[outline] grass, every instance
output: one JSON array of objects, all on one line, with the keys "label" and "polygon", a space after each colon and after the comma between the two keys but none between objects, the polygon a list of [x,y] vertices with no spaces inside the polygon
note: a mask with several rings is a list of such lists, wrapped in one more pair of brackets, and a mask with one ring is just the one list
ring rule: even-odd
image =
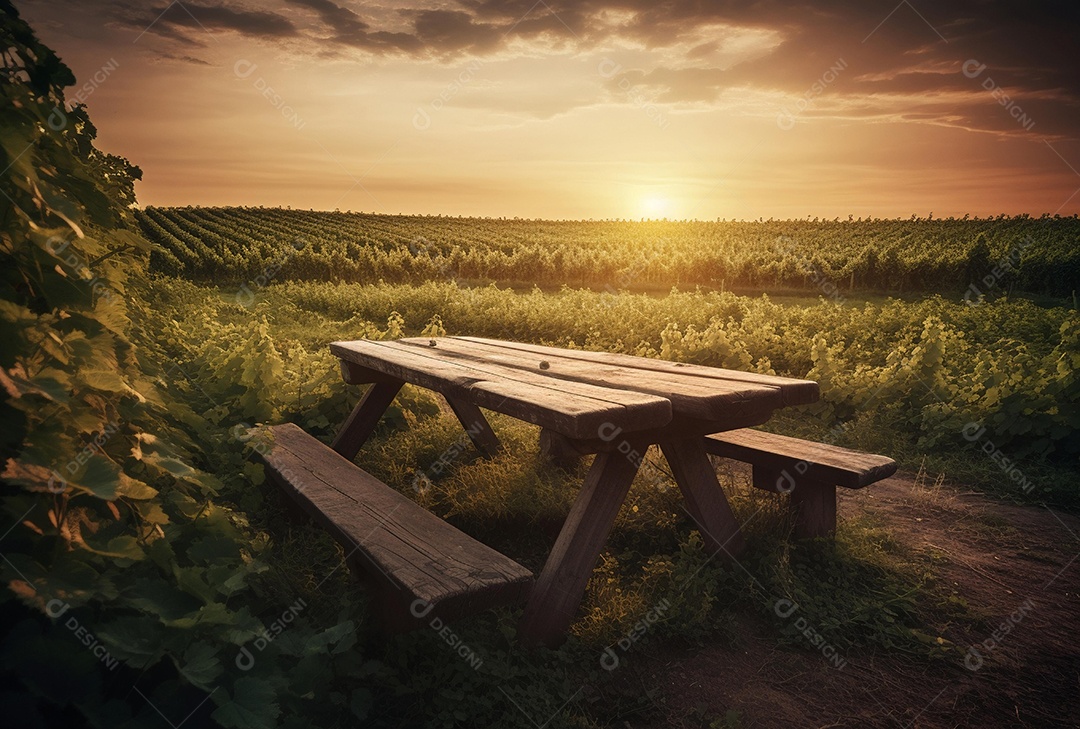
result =
[{"label": "grass", "polygon": [[[723,466],[718,474],[748,544],[736,565],[726,567],[720,556],[709,554],[682,506],[681,497],[661,455],[652,448],[617,519],[601,561],[588,586],[580,620],[573,626],[574,637],[598,650],[628,634],[647,613],[661,603],[668,603],[653,632],[684,640],[715,639],[725,611],[769,615],[777,599],[794,599],[814,624],[833,628],[837,642],[848,647],[879,646],[921,652],[921,635],[928,626],[913,595],[933,581],[927,558],[906,551],[890,536],[887,526],[864,518],[846,522],[836,542],[797,543],[791,540],[792,523],[782,498],[750,488],[747,469]],[[441,413],[414,421],[406,430],[390,433],[366,446],[358,460],[398,490],[470,533],[536,570],[540,567],[579,488],[582,472],[565,473],[540,462],[536,453],[537,429],[497,415],[490,418],[506,449],[492,461],[478,458],[469,444],[462,445],[461,428],[451,414]],[[932,483],[922,476],[914,496],[924,508],[943,505],[949,497],[940,480]],[[434,468],[443,454],[456,454],[444,468]],[[429,476],[418,490],[416,473]],[[786,629],[777,625],[781,640]]]},{"label": "grass", "polygon": [[[778,644],[795,651],[813,651],[790,621],[777,616],[777,600],[792,600],[802,616],[845,658],[880,651],[899,651],[921,660],[950,656],[950,646],[937,643],[938,624],[965,617],[963,605],[949,604],[934,590],[933,555],[912,553],[891,536],[888,525],[867,517],[845,520],[836,541],[791,542],[792,523],[781,498],[750,488],[746,468],[722,466],[717,473],[747,539],[747,549],[731,566],[709,553],[681,505],[681,498],[662,456],[652,448],[615,524],[566,645],[555,651],[522,652],[513,641],[520,610],[491,611],[453,626],[456,635],[484,660],[478,671],[458,659],[433,630],[386,638],[371,624],[361,625],[366,654],[388,665],[377,706],[415,719],[441,717],[434,726],[454,726],[463,710],[469,716],[500,716],[513,726],[514,705],[555,708],[582,686],[588,687],[549,726],[581,727],[604,726],[618,717],[659,718],[665,710],[657,696],[635,690],[625,682],[634,674],[602,671],[599,660],[605,649],[636,633],[651,612],[656,618],[623,656],[624,662],[647,665],[652,646],[720,645],[735,648],[740,644],[739,626],[747,619],[764,626]],[[421,417],[410,416],[405,428],[386,428],[361,451],[358,461],[392,486],[481,540],[538,571],[579,488],[583,472],[566,473],[538,461],[536,428],[496,415],[490,418],[506,449],[498,458],[483,461],[462,438],[462,429],[450,413],[440,411]],[[341,551],[318,528],[290,522],[279,504],[267,499],[263,524],[274,540],[276,570],[262,577],[271,590],[296,599],[298,585],[309,602],[329,611],[346,602],[362,606],[366,598],[340,568]],[[949,505],[942,483],[926,477],[914,494],[922,509]],[[703,717],[701,726],[739,726],[733,716]],[[440,470],[432,467],[447,453],[454,454]],[[429,474],[423,488],[417,489],[417,473]],[[491,705],[471,706],[479,695]],[[425,710],[416,714],[418,696]]]},{"label": "grass", "polygon": [[[760,626],[768,640],[791,651],[813,652],[793,622],[777,614],[777,601],[786,600],[845,658],[899,651],[917,662],[963,658],[940,637],[945,626],[979,619],[936,581],[941,556],[904,547],[888,523],[865,516],[845,519],[835,541],[795,542],[785,499],[750,488],[747,468],[723,464],[717,473],[747,540],[747,550],[732,565],[709,553],[687,514],[664,457],[652,447],[618,516],[566,645],[555,651],[522,652],[513,641],[520,610],[491,611],[453,626],[456,635],[484,659],[478,670],[461,661],[434,630],[387,638],[369,618],[365,596],[341,565],[342,550],[319,529],[292,522],[267,486],[243,504],[251,523],[271,540],[270,570],[258,577],[268,605],[289,605],[301,596],[311,605],[311,616],[331,624],[351,615],[365,654],[379,661],[371,679],[380,713],[375,724],[410,723],[450,726],[472,723],[513,726],[522,724],[521,705],[553,726],[584,727],[615,725],[624,717],[658,717],[665,712],[659,698],[633,683],[633,670],[605,672],[598,661],[605,650],[634,635],[623,665],[647,665],[659,647],[714,645],[740,647],[742,625]],[[505,448],[496,459],[481,460],[451,413],[430,393],[407,385],[374,439],[365,446],[356,460],[380,479],[471,535],[539,572],[580,487],[588,460],[570,474],[549,466],[538,458],[538,429],[509,417],[488,414]],[[334,321],[310,308],[323,305],[314,299],[301,307],[279,297],[265,310],[274,341],[292,347],[289,365],[303,367],[294,379],[302,391],[281,404],[282,416],[302,420],[310,407],[322,414],[322,425],[304,426],[326,437],[358,394],[351,389],[347,399],[330,363],[315,357],[329,340],[347,338],[365,326],[357,314]],[[868,412],[853,418],[836,443],[889,454],[919,475],[910,498],[913,511],[957,513],[956,497],[942,473],[954,480],[979,473],[981,488],[1008,494],[1007,484],[995,485],[994,464],[976,454],[921,453],[904,431]],[[832,439],[826,423],[794,409],[776,414],[770,428],[815,440]],[[1006,534],[1008,526],[989,517],[969,516],[955,522],[976,535]],[[221,323],[244,327],[253,315],[224,297],[217,315]],[[739,726],[737,716],[702,716],[697,725]],[[205,290],[177,287],[193,308],[204,307]],[[333,387],[311,384],[313,373],[330,371]],[[347,300],[338,289],[326,289],[340,308]]]}]

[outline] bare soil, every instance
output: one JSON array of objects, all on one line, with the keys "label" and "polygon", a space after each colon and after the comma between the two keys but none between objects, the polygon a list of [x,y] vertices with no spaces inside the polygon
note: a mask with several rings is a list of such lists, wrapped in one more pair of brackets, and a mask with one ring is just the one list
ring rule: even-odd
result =
[{"label": "bare soil", "polygon": [[[903,473],[857,492],[842,492],[839,505],[841,519],[865,513],[885,520],[893,537],[911,549],[935,557],[936,589],[945,600],[951,592],[978,618],[934,626],[959,648],[949,658],[923,659],[881,651],[848,653],[844,667],[837,669],[819,653],[778,647],[773,626],[746,621],[739,626],[739,649],[718,645],[658,648],[639,677],[643,685],[657,687],[666,716],[647,725],[630,719],[625,726],[728,727],[879,727],[897,729],[951,729],[955,727],[1080,727],[1080,559],[1080,518],[1051,511],[1046,507],[1009,505],[972,493],[924,487]],[[729,723],[716,722],[730,711],[738,713]],[[976,645],[979,655],[969,654],[964,651]],[[1011,624],[1007,633],[1001,634],[1001,624]]]}]

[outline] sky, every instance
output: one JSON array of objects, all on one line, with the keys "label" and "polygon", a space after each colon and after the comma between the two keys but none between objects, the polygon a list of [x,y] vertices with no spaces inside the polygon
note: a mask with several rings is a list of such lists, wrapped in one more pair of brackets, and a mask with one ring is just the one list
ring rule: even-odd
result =
[{"label": "sky", "polygon": [[15,0],[21,14],[74,71],[79,83],[67,91],[68,102],[85,102],[99,131],[98,147],[129,158],[144,171],[136,192],[142,205],[257,205],[389,213],[561,218],[828,218],[1080,213],[1080,2],[1021,3],[846,0],[815,2],[672,0],[453,0],[399,3],[316,0],[130,2],[126,0]]}]

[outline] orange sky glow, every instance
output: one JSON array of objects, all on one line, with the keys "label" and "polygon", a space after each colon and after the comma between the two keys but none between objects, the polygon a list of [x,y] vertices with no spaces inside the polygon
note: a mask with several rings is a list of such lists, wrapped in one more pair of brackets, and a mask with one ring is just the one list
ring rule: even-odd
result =
[{"label": "orange sky glow", "polygon": [[145,171],[136,191],[143,205],[259,205],[374,212],[560,218],[759,218],[1080,213],[1080,64],[1076,64],[1077,11],[1048,3],[1048,11],[978,2],[797,2],[789,4],[627,0],[493,0],[387,3],[310,0],[132,3],[17,0],[21,14],[74,71],[80,84],[68,90],[68,102],[85,99],[104,150],[126,156]]}]

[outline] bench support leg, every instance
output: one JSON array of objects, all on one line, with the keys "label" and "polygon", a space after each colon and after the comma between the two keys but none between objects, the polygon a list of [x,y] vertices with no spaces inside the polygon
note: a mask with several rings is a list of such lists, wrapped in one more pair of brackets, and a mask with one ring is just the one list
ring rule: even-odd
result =
[{"label": "bench support leg", "polygon": [[501,448],[501,444],[479,407],[468,401],[445,397],[448,404],[465,430],[471,441],[485,458],[493,458]]},{"label": "bench support leg", "polygon": [[752,484],[754,488],[777,494],[791,493],[796,482],[787,469],[780,470],[757,464],[752,464]]},{"label": "bench support leg", "polygon": [[404,383],[399,381],[392,383],[376,383],[371,386],[346,420],[331,446],[333,450],[351,461],[370,436],[383,415]]},{"label": "bench support leg", "polygon": [[684,498],[688,512],[697,525],[707,548],[713,553],[723,552],[723,560],[729,563],[743,551],[745,544],[739,525],[720,486],[701,438],[664,441],[660,445]]},{"label": "bench support leg", "polygon": [[526,645],[544,644],[554,648],[563,641],[565,632],[573,620],[601,551],[638,468],[638,463],[617,452],[597,454],[584,483],[538,579],[531,591],[519,628],[519,640]]},{"label": "bench support leg", "polygon": [[796,537],[802,539],[831,536],[835,533],[837,513],[836,502],[836,487],[827,483],[803,479],[799,481],[791,493],[791,507],[794,512]]}]

